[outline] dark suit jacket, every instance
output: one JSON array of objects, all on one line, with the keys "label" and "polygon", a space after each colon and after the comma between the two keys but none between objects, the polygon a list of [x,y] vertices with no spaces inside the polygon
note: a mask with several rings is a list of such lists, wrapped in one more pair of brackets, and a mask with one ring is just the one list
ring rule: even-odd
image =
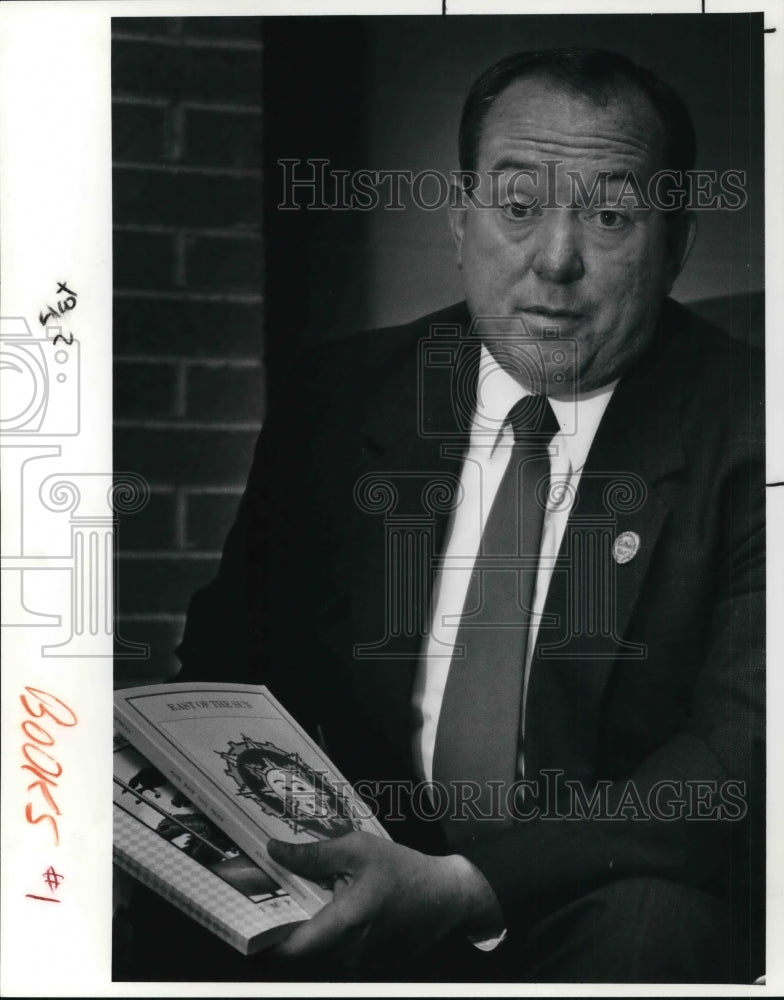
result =
[{"label": "dark suit jacket", "polygon": [[[668,300],[653,343],[633,369],[623,374],[591,447],[545,608],[549,624],[540,628],[528,695],[525,754],[529,779],[557,770],[588,793],[605,781],[611,810],[628,805],[619,819],[564,819],[545,813],[466,846],[464,853],[485,873],[512,921],[534,903],[589,891],[610,879],[649,874],[746,896],[750,882],[759,888],[761,862],[764,606],[763,408],[761,367],[748,348]],[[274,375],[281,390],[261,434],[245,495],[215,582],[193,598],[180,654],[186,678],[264,682],[318,736],[351,781],[411,779],[410,704],[415,662],[428,620],[433,561],[442,548],[471,415],[478,347],[463,303],[406,326],[357,335],[314,350]],[[381,799],[382,817],[393,835],[436,851],[444,849],[434,830],[413,832],[390,816],[393,797]],[[644,815],[660,782],[669,781],[659,800],[686,799],[686,816],[670,820]],[[639,552],[621,565],[609,556],[614,538],[628,530],[640,536]]]}]

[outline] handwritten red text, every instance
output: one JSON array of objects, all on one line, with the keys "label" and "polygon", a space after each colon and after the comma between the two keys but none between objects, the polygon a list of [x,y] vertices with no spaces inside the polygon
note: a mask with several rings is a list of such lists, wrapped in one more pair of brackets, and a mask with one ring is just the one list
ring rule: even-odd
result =
[{"label": "handwritten red text", "polygon": [[[54,747],[56,740],[53,734],[53,726],[73,727],[78,723],[77,715],[62,700],[47,692],[27,686],[20,700],[28,716],[21,725],[25,740],[21,749],[25,763],[21,765],[22,769],[32,773],[36,779],[27,786],[28,798],[25,809],[26,820],[31,824],[50,823],[55,845],[59,845],[60,840],[57,817],[62,814],[52,790],[58,788],[57,780],[63,773],[63,767],[46,748]],[[46,725],[36,720],[50,720]]]}]

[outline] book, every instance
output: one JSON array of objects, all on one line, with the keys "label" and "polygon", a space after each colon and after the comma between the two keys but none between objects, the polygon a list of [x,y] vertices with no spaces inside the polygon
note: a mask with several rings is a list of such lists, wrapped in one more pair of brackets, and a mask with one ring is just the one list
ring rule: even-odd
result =
[{"label": "book", "polygon": [[114,737],[113,859],[119,867],[168,900],[246,956],[285,938],[291,925],[308,919],[308,915],[269,873],[257,865],[203,814],[118,732]]},{"label": "book", "polygon": [[[169,683],[118,690],[114,697],[115,727],[146,763],[163,776],[196,813],[227,837],[237,850],[269,877],[288,901],[282,906],[266,905],[265,914],[278,912],[285,921],[292,914],[307,920],[331,899],[331,889],[294,875],[267,855],[266,844],[271,837],[301,844],[360,831],[389,839],[387,833],[317,743],[313,741],[264,686],[212,683]],[[127,821],[124,817],[115,829],[115,846],[127,842]],[[157,888],[180,906],[183,901],[168,887]],[[124,790],[115,781],[115,815]],[[138,787],[143,778],[131,782],[120,776],[130,787]],[[125,858],[119,862],[129,871],[131,862]],[[137,857],[135,875],[142,880]]]}]

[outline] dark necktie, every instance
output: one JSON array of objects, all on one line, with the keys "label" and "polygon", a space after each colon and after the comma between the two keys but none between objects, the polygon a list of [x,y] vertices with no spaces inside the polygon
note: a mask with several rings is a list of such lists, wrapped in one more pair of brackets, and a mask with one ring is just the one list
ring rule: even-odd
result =
[{"label": "dark necktie", "polygon": [[531,614],[538,565],[550,467],[548,445],[559,427],[546,396],[526,396],[512,408],[507,419],[514,429],[515,444],[486,522],[464,606],[438,723],[433,760],[433,778],[447,793],[449,804],[447,835],[453,845],[509,824],[505,795],[516,779],[521,722],[522,691]]}]

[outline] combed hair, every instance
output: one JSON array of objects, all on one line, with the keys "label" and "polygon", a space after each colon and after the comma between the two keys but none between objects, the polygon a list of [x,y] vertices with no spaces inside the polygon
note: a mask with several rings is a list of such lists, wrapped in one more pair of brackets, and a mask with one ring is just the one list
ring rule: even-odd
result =
[{"label": "combed hair", "polygon": [[591,48],[560,48],[516,53],[505,57],[482,74],[469,91],[462,112],[459,135],[459,164],[462,171],[476,171],[479,145],[487,115],[497,97],[511,84],[522,78],[535,76],[550,80],[569,92],[588,98],[598,104],[604,104],[625,85],[634,85],[648,97],[660,117],[665,133],[665,168],[684,171],[693,169],[696,156],[696,140],[693,122],[686,104],[676,91],[651,71],[614,52]]}]

